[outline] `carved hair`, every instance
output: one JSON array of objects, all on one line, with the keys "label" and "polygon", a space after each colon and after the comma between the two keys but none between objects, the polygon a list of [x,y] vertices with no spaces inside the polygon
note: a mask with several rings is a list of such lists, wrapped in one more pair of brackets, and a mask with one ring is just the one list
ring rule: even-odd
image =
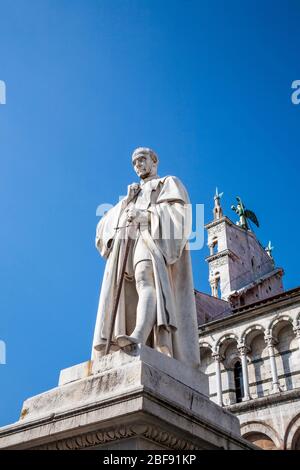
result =
[{"label": "carved hair", "polygon": [[150,156],[152,160],[155,164],[158,164],[158,159],[157,155],[152,149],[145,147],[139,147],[135,149],[132,155],[132,159],[134,159],[137,155],[142,154],[146,154]]}]

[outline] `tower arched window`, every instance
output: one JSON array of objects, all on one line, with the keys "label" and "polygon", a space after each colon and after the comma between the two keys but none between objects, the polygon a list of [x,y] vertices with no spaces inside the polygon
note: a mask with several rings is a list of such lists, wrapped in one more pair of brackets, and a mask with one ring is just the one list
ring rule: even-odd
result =
[{"label": "tower arched window", "polygon": [[210,255],[213,255],[217,253],[218,251],[218,238],[215,237],[212,241],[212,243],[210,245]]},{"label": "tower arched window", "polygon": [[212,295],[212,296],[217,298],[221,298],[221,294],[220,279],[220,274],[219,272],[215,272],[212,277],[210,283],[211,283]]},{"label": "tower arched window", "polygon": [[236,399],[236,403],[241,402],[244,395],[243,385],[243,381],[242,366],[240,361],[237,361],[234,366],[234,377],[235,387]]}]

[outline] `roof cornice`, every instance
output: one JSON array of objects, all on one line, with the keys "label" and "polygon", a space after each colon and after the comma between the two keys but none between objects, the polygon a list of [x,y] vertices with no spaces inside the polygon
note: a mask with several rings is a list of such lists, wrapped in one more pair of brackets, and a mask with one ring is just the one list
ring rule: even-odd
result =
[{"label": "roof cornice", "polygon": [[228,256],[232,258],[233,259],[238,259],[238,257],[234,252],[229,249],[225,249],[212,255],[210,255],[204,259],[208,262],[210,262],[226,256]]},{"label": "roof cornice", "polygon": [[275,296],[241,307],[234,310],[232,314],[207,323],[199,326],[199,334],[203,335],[214,330],[236,323],[242,320],[246,320],[254,316],[260,316],[272,311],[276,308],[280,308],[294,304],[298,302],[300,303],[300,287],[289,290]]}]

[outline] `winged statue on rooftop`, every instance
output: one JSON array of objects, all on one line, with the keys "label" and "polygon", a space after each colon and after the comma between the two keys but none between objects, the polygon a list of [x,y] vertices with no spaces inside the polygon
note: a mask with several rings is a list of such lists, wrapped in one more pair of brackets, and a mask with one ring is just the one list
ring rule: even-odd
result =
[{"label": "winged statue on rooftop", "polygon": [[234,210],[239,217],[239,222],[238,220],[237,225],[246,230],[250,230],[249,221],[250,219],[258,228],[259,226],[259,222],[257,218],[257,217],[253,211],[246,209],[244,204],[239,196],[236,197],[237,201],[237,206],[232,205],[230,209]]}]

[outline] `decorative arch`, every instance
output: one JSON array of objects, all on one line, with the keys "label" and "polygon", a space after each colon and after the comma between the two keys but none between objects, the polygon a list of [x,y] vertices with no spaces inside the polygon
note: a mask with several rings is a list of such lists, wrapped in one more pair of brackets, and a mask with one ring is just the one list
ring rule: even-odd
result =
[{"label": "decorative arch", "polygon": [[218,354],[220,351],[220,347],[226,342],[230,340],[238,342],[237,343],[237,344],[239,343],[237,335],[236,335],[232,333],[226,333],[218,340],[215,346],[215,350]]},{"label": "decorative arch", "polygon": [[275,339],[277,335],[273,333],[276,332],[276,329],[280,323],[290,323],[293,328],[293,321],[291,317],[287,315],[283,315],[279,317],[274,319],[273,319],[269,325],[268,330],[270,331],[271,335],[275,337]]},{"label": "decorative arch", "polygon": [[241,361],[241,359],[239,355],[235,355],[237,356],[230,357],[228,362],[227,363],[227,367],[231,368],[235,368],[234,367],[236,363]]},{"label": "decorative arch", "polygon": [[273,441],[277,449],[282,449],[282,442],[277,432],[270,426],[264,423],[257,421],[250,421],[252,422],[248,422],[241,425],[241,434],[244,439],[248,439],[246,438],[251,434],[257,433],[262,434],[266,436]]},{"label": "decorative arch", "polygon": [[200,369],[203,373],[208,375],[208,387],[209,391],[212,390],[213,385],[211,384],[214,382],[215,368],[215,361],[213,355],[213,349],[211,345],[208,341],[202,341],[200,338],[199,343],[200,368]]},{"label": "decorative arch", "polygon": [[300,437],[300,413],[299,413],[292,419],[287,428],[284,439],[284,449],[287,450],[294,450],[296,442]]},{"label": "decorative arch", "polygon": [[265,333],[265,329],[262,325],[256,324],[246,328],[243,332],[241,336],[241,344],[243,344],[247,345],[247,339],[252,332],[258,331],[264,334]]},{"label": "decorative arch", "polygon": [[209,350],[213,351],[213,348],[209,342],[205,341],[203,341],[199,340],[199,348],[211,349]]}]

